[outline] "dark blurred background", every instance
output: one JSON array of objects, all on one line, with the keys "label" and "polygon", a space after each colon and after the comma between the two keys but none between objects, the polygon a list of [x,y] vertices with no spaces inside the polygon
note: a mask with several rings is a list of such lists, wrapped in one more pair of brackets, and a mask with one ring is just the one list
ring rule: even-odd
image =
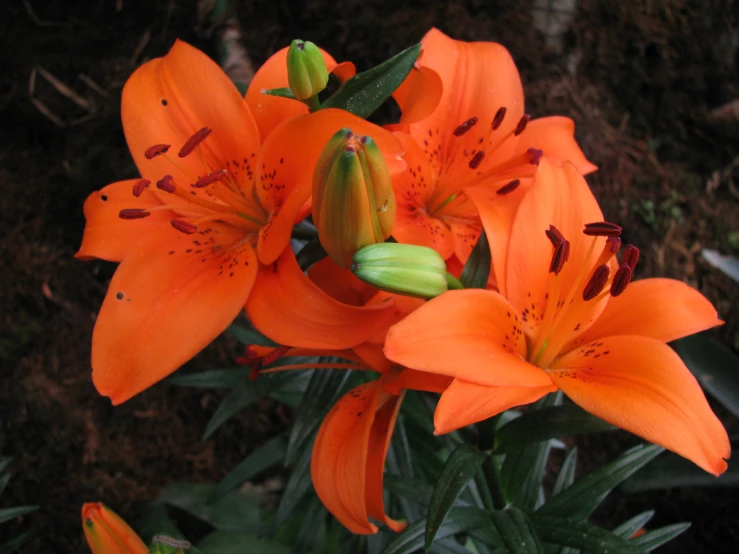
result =
[{"label": "dark blurred background", "polygon": [[[206,14],[209,0],[6,0],[0,7],[0,189],[0,454],[13,455],[12,479],[0,505],[40,504],[41,510],[22,521],[0,526],[0,538],[31,522],[40,532],[23,552],[83,552],[79,510],[84,501],[103,500],[133,522],[140,508],[171,480],[217,481],[250,451],[290,423],[291,413],[268,399],[229,422],[212,441],[200,442],[201,433],[221,396],[160,384],[117,409],[96,393],[90,381],[89,348],[94,319],[114,267],[101,262],[81,263],[73,259],[83,228],[82,204],[88,194],[110,182],[137,175],[122,134],[119,107],[122,84],[141,62],[165,54],[176,38],[186,40],[218,59],[216,33]],[[527,109],[534,117],[559,113],[575,119],[581,148],[601,169],[589,179],[608,219],[623,224],[625,239],[642,247],[641,276],[672,276],[698,287],[717,307],[726,323],[715,335],[732,348],[739,348],[738,285],[702,261],[702,247],[739,255],[739,108],[738,55],[737,3],[732,0],[597,1],[593,0],[474,0],[422,1],[232,0],[244,47],[255,67],[295,38],[314,41],[340,60],[353,60],[363,70],[416,42],[434,25],[456,39],[501,41],[513,53],[525,85]],[[663,552],[729,552],[739,537],[739,500],[731,489],[716,488],[614,495],[595,516],[608,526],[648,508],[658,510],[652,526],[690,520],[694,526]],[[585,473],[637,441],[623,433],[580,439]],[[234,360],[235,345],[222,338],[190,364],[203,369]],[[738,430],[737,421],[717,407],[730,432]]]}]

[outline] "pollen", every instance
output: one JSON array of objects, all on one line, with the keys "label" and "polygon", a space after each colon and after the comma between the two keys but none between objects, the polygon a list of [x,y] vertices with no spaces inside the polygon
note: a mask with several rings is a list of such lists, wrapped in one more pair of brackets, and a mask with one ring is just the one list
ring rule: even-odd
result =
[{"label": "pollen", "polygon": [[211,129],[207,127],[203,127],[191,136],[182,147],[178,153],[178,157],[183,158],[187,156],[191,153],[212,133]]},{"label": "pollen", "polygon": [[501,125],[503,121],[507,111],[507,107],[502,107],[497,110],[492,122],[491,127],[493,131],[498,129]]},{"label": "pollen", "polygon": [[615,274],[611,284],[610,293],[613,297],[617,297],[624,292],[631,280],[632,274],[632,270],[628,265],[624,263],[618,269]]},{"label": "pollen", "polygon": [[146,158],[151,160],[152,159],[167,152],[171,146],[166,144],[157,144],[147,148],[144,153]]},{"label": "pollen", "polygon": [[514,136],[518,136],[522,134],[525,130],[530,120],[530,115],[526,114],[521,117],[514,131]]},{"label": "pollen", "polygon": [[171,219],[170,223],[172,227],[181,232],[187,234],[193,234],[199,230],[198,226],[192,223],[185,221],[181,219]]},{"label": "pollen", "polygon": [[468,132],[478,121],[478,117],[472,117],[464,122],[454,129],[453,134],[454,136],[458,137],[462,136]]},{"label": "pollen", "polygon": [[518,188],[520,184],[520,179],[515,179],[498,189],[497,188],[496,194],[501,195],[506,195],[512,192]]},{"label": "pollen", "polygon": [[588,301],[594,298],[604,289],[610,274],[610,270],[607,264],[602,264],[596,268],[593,274],[583,290],[583,300]]},{"label": "pollen", "polygon": [[152,214],[148,211],[143,209],[137,208],[121,209],[118,216],[122,219],[130,220],[137,219],[141,219],[149,216]]},{"label": "pollen", "polygon": [[483,151],[478,151],[473,157],[470,161],[469,164],[470,169],[477,169],[482,162],[485,156],[485,152]]},{"label": "pollen", "polygon": [[586,223],[583,233],[588,236],[603,236],[611,238],[619,237],[623,231],[622,227],[616,224],[604,221],[602,222]]},{"label": "pollen", "polygon": [[175,186],[173,181],[173,177],[170,175],[166,175],[156,183],[156,187],[159,189],[172,194],[175,190]]},{"label": "pollen", "polygon": [[144,179],[140,179],[134,184],[132,188],[132,192],[135,197],[140,197],[146,187],[147,189],[151,182],[150,180]]}]

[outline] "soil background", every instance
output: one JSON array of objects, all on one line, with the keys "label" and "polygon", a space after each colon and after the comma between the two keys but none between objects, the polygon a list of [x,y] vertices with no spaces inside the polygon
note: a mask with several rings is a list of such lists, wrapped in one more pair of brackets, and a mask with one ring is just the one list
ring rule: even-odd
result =
[{"label": "soil background", "polygon": [[[33,524],[39,535],[22,550],[29,553],[84,553],[78,509],[84,501],[103,500],[130,521],[171,480],[214,481],[290,421],[290,413],[267,400],[230,421],[211,441],[201,442],[201,434],[220,397],[214,393],[183,389],[162,383],[115,409],[95,392],[90,380],[90,335],[114,265],[100,262],[82,263],[73,260],[84,226],[82,207],[86,195],[110,182],[137,176],[122,134],[119,109],[121,87],[134,69],[146,59],[163,55],[178,37],[217,57],[211,28],[198,18],[196,0],[9,0],[0,5],[0,199],[0,454],[13,456],[13,476],[0,505],[39,504],[42,510],[22,520],[0,526],[0,540]],[[511,50],[525,84],[527,109],[534,117],[559,113],[574,118],[581,147],[600,170],[589,179],[608,219],[625,225],[625,239],[642,247],[639,276],[671,276],[695,285],[715,304],[726,323],[715,335],[735,349],[739,346],[739,286],[701,260],[701,247],[739,255],[738,114],[716,117],[711,111],[739,97],[737,3],[731,0],[517,1],[471,0],[374,2],[370,0],[324,1],[244,0],[232,2],[241,23],[242,41],[255,66],[295,38],[315,41],[340,60],[353,60],[363,70],[414,43],[433,25],[459,40],[498,40]],[[611,526],[645,509],[657,509],[654,525],[692,520],[693,527],[663,552],[731,552],[739,542],[739,500],[731,489],[685,489],[634,495],[615,494],[598,518]],[[625,435],[610,434],[585,440],[583,472],[598,466],[635,440]],[[235,346],[223,338],[188,365],[202,369],[233,361]],[[64,94],[44,78],[44,71],[78,95]],[[738,423],[720,410],[730,430]],[[34,90],[28,88],[35,68]]]}]

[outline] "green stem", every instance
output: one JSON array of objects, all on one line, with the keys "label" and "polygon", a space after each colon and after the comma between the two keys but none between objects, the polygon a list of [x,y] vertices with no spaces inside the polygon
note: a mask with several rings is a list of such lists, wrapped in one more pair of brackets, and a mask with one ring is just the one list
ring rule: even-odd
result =
[{"label": "green stem", "polygon": [[451,274],[447,272],[446,277],[447,285],[449,290],[460,290],[464,289],[463,284],[455,277]]},{"label": "green stem", "polygon": [[308,106],[309,110],[311,113],[316,111],[320,109],[321,106],[317,95],[314,96],[304,100],[303,102]]},{"label": "green stem", "polygon": [[498,469],[490,454],[488,455],[483,463],[483,471],[492,500],[493,505],[495,509],[500,510],[505,508],[507,504],[505,499]]}]

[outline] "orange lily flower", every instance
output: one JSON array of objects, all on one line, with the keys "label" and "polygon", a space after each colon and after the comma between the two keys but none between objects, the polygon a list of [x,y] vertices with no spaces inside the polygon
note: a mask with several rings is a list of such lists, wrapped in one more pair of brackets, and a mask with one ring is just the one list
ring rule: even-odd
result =
[{"label": "orange lily flower", "polygon": [[[531,120],[524,113],[523,89],[517,69],[509,53],[502,45],[490,42],[467,42],[454,40],[433,28],[422,40],[423,49],[417,65],[422,69],[436,71],[443,84],[441,99],[432,114],[419,121],[401,123],[391,127],[403,131],[396,134],[403,143],[408,170],[393,180],[398,206],[393,236],[400,242],[433,247],[446,259],[454,255],[464,264],[479,235],[481,224],[475,207],[462,193],[467,187],[483,184],[498,192],[501,197],[516,190],[519,198],[529,185],[540,155],[561,160],[571,160],[582,174],[596,171],[596,167],[587,160],[574,139],[574,123],[570,118],[556,116]],[[410,107],[416,107],[422,104],[416,95]],[[428,96],[436,95],[436,89],[431,85]],[[407,107],[399,101],[405,115]]]},{"label": "orange lily flower", "polygon": [[[252,364],[256,371],[284,356],[331,356],[341,358],[351,363],[303,364],[277,366],[264,372],[311,368],[369,370],[381,373],[380,379],[357,387],[346,393],[334,406],[322,424],[313,447],[311,470],[314,488],[327,509],[350,531],[360,534],[377,533],[377,527],[370,519],[383,523],[395,531],[402,531],[406,525],[385,515],[383,499],[383,478],[385,459],[405,389],[423,390],[441,393],[452,381],[446,376],[424,373],[399,367],[385,357],[382,350],[386,332],[391,325],[422,305],[425,301],[381,292],[356,278],[351,271],[341,268],[328,257],[311,266],[307,276],[301,272],[292,256],[285,252],[271,278],[281,283],[271,286],[267,277],[258,279],[255,288],[265,286],[276,293],[258,300],[258,293],[251,296],[247,307],[252,323],[269,337],[289,345],[309,345],[301,348],[249,346],[244,362]],[[338,344],[348,345],[356,340],[356,329],[361,328],[366,336],[369,329],[367,322],[378,310],[383,314],[372,326],[377,333],[370,340],[349,348]],[[295,309],[296,302],[301,302],[302,309]]]},{"label": "orange lily flower", "polygon": [[620,227],[604,221],[598,205],[576,166],[543,160],[511,223],[502,222],[495,192],[479,188],[471,192],[491,242],[493,264],[500,292],[485,290],[452,291],[436,297],[389,330],[384,352],[390,360],[414,369],[455,377],[443,394],[435,412],[435,429],[439,434],[485,419],[514,406],[530,403],[559,388],[576,404],[606,421],[686,457],[715,476],[725,471],[731,447],[725,430],[711,410],[696,379],[666,342],[721,324],[712,305],[700,293],[675,279],[647,279],[629,284],[639,250],[628,246],[619,265],[614,254],[620,245]]},{"label": "orange lily flower", "polygon": [[93,554],[145,554],[149,552],[149,548],[145,544],[124,520],[102,503],[85,503],[82,508],[82,519],[83,529],[89,546]]},{"label": "orange lily flower", "polygon": [[[288,246],[293,224],[304,217],[311,190],[311,174],[323,146],[332,134],[344,126],[373,137],[382,150],[389,168],[404,169],[399,142],[389,132],[341,110],[329,109],[297,116],[282,104],[263,106],[260,118],[276,123],[262,135],[248,105],[225,73],[203,53],[179,40],[165,57],[153,60],[136,70],[123,89],[121,110],[126,141],[142,178],[114,183],[90,195],[85,204],[86,228],[77,258],[121,262],[112,280],[93,332],[92,358],[93,380],[99,392],[119,404],[164,378],[206,346],[238,315],[250,294],[261,264],[272,264]],[[166,153],[172,144],[180,150],[175,157]],[[286,109],[287,115],[269,111]]]}]

